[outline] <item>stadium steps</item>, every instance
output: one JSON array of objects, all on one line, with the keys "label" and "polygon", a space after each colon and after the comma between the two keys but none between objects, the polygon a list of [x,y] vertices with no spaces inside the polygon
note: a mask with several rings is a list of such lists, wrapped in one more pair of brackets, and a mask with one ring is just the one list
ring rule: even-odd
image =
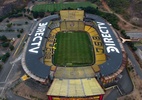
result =
[{"label": "stadium steps", "polygon": [[90,33],[91,32],[95,32],[96,30],[92,27],[86,32]]},{"label": "stadium steps", "polygon": [[60,28],[58,28],[54,29],[58,32],[60,31]]},{"label": "stadium steps", "polygon": [[53,29],[60,26],[60,25],[59,21],[54,21],[56,22],[53,22],[49,25],[50,29]]},{"label": "stadium steps", "polygon": [[54,75],[55,75],[55,78],[66,79],[70,79],[85,78],[89,78],[94,77],[95,74],[91,66],[86,66],[88,67],[57,67],[56,71]]},{"label": "stadium steps", "polygon": [[93,68],[94,72],[99,72],[100,70],[99,66],[97,64],[93,64],[95,65],[92,65],[92,70]]},{"label": "stadium steps", "polygon": [[91,27],[89,26],[85,26],[85,29],[84,30],[88,32]]}]

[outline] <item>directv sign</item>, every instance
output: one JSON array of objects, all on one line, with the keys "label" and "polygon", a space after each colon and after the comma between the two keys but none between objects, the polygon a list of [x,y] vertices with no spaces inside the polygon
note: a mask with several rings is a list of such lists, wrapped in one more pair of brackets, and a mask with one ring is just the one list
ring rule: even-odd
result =
[{"label": "directv sign", "polygon": [[99,22],[97,22],[99,30],[100,30],[102,37],[106,47],[106,49],[108,53],[113,52],[120,53],[120,52],[116,46],[110,33],[109,32],[109,31],[105,25],[105,23]]},{"label": "directv sign", "polygon": [[[31,47],[33,47],[33,48],[29,49],[28,51],[32,53],[38,53],[38,49],[39,49],[43,38],[45,30],[48,23],[48,22],[45,23],[39,23],[38,27],[35,34],[34,34],[34,36],[30,45],[31,45]],[[33,46],[34,46],[34,47]]]}]

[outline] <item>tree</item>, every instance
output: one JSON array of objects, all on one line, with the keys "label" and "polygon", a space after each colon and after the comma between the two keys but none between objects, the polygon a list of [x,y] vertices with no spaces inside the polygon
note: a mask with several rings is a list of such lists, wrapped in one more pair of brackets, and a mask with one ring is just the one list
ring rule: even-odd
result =
[{"label": "tree", "polygon": [[33,16],[34,18],[38,18],[39,14],[38,16],[38,12],[33,12]]},{"label": "tree", "polygon": [[0,71],[2,69],[2,65],[0,63]]},{"label": "tree", "polygon": [[43,18],[45,14],[44,12],[39,12],[38,14],[40,18]]},{"label": "tree", "polygon": [[98,1],[100,0],[87,0],[93,3],[97,2]]},{"label": "tree", "polygon": [[11,51],[14,50],[14,46],[12,45],[10,45],[9,48]]},{"label": "tree", "polygon": [[17,29],[17,32],[19,32],[19,29]]},{"label": "tree", "polygon": [[36,1],[32,0],[33,5],[35,2]]},{"label": "tree", "polygon": [[10,55],[10,53],[8,52],[1,57],[2,62],[6,62],[6,61]]},{"label": "tree", "polygon": [[20,33],[23,33],[25,31],[22,29],[21,28]]},{"label": "tree", "polygon": [[27,9],[27,13],[31,12],[30,11],[30,9]]},{"label": "tree", "polygon": [[9,20],[5,21],[8,23],[9,23]]},{"label": "tree", "polygon": [[27,20],[25,23],[26,24],[28,24]]},{"label": "tree", "polygon": [[5,55],[6,57],[10,57],[10,53],[8,51]]},{"label": "tree", "polygon": [[23,10],[23,13],[27,12],[26,11],[25,7]]},{"label": "tree", "polygon": [[9,46],[9,42],[4,42],[3,44],[2,42],[2,47],[8,47]]},{"label": "tree", "polygon": [[0,36],[0,40],[3,41],[7,41],[7,37],[5,35],[1,35],[3,36]]},{"label": "tree", "polygon": [[7,24],[7,28],[11,28],[12,27],[12,23],[8,23],[10,24]]},{"label": "tree", "polygon": [[132,50],[135,51],[137,50],[137,47],[133,47]]},{"label": "tree", "polygon": [[17,38],[20,38],[22,36],[19,34],[18,33]]},{"label": "tree", "polygon": [[52,15],[56,12],[52,11],[51,14]]}]

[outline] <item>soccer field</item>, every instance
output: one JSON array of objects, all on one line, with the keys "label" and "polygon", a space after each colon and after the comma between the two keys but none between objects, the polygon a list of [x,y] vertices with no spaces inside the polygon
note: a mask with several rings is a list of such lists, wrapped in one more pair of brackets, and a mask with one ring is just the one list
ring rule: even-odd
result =
[{"label": "soccer field", "polygon": [[92,44],[88,35],[88,33],[84,32],[70,32],[62,33],[64,32],[60,32],[56,34],[56,39],[57,45],[56,43],[56,48],[55,52],[53,56],[53,63],[58,66],[81,66],[92,65],[94,62],[94,52]]},{"label": "soccer field", "polygon": [[38,11],[49,12],[47,11],[51,12],[54,11],[59,11],[63,9],[68,9],[69,8],[76,9],[80,7],[86,7],[91,6],[92,7],[96,7],[96,5],[91,3],[92,2],[68,2],[64,3],[59,3],[45,4],[41,4],[33,6],[32,10],[35,11],[40,12]]}]

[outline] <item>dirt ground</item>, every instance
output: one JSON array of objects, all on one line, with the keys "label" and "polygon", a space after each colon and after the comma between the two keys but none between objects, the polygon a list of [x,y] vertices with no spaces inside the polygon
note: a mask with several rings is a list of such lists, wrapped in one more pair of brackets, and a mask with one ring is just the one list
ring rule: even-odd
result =
[{"label": "dirt ground", "polygon": [[[131,70],[133,71],[129,71],[130,76],[132,80],[134,87],[134,88],[133,92],[128,95],[123,96],[117,99],[120,100],[142,100],[142,81],[135,71],[136,70]],[[142,28],[134,25],[124,19],[121,15],[114,13],[120,20],[121,21],[117,24],[121,27],[121,29],[127,30],[125,31],[138,32],[142,32]],[[104,0],[100,0],[102,1],[102,5],[104,10],[110,13],[112,13],[112,11],[108,6]],[[131,67],[131,64],[130,65]]]},{"label": "dirt ground", "polygon": [[13,90],[15,94],[25,98],[29,100],[47,100],[46,92],[42,92],[32,89],[28,86],[24,83],[26,82],[22,82],[19,84],[17,84]]},{"label": "dirt ground", "polygon": [[120,15],[116,13],[114,13],[106,3],[105,0],[101,0],[103,8],[103,10],[105,10],[107,12],[112,13],[113,12],[120,20],[118,24],[119,25],[121,29],[123,29],[127,31],[131,31],[134,32],[132,31],[138,32],[142,32],[142,28],[134,25],[130,23],[130,22],[126,20]]},{"label": "dirt ground", "polygon": [[3,4],[5,4],[3,5],[7,4],[17,1],[15,0],[5,0]]}]

